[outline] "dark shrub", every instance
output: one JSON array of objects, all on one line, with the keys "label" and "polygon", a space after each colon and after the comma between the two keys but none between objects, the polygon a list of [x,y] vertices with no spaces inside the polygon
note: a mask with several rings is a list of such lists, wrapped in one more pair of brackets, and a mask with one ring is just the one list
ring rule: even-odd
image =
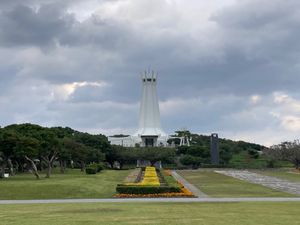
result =
[{"label": "dark shrub", "polygon": [[95,169],[97,173],[104,169],[104,165],[101,163],[92,163],[87,167],[92,168],[94,168]]},{"label": "dark shrub", "polygon": [[89,167],[91,166],[87,167],[86,166],[85,172],[86,170],[86,174],[96,174],[97,173],[97,169],[94,167]]},{"label": "dark shrub", "polygon": [[185,155],[181,157],[180,160],[181,163],[186,166],[191,166],[193,168],[197,168],[202,164],[200,163],[204,160],[200,157],[189,155]]},{"label": "dark shrub", "polygon": [[118,185],[116,189],[117,192],[121,194],[151,194],[164,193],[177,192],[181,192],[181,191],[180,187],[164,186],[134,186]]},{"label": "dark shrub", "polygon": [[97,165],[97,172],[99,172],[103,170],[104,168],[104,167],[103,163],[99,163],[95,165]]}]

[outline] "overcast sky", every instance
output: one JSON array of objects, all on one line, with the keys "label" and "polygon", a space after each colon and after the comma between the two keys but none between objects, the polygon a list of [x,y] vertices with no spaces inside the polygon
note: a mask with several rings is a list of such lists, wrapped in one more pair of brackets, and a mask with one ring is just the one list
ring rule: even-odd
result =
[{"label": "overcast sky", "polygon": [[186,128],[196,133],[207,134],[218,132],[220,137],[249,141],[269,145],[278,143],[285,140],[300,138],[300,0],[118,0],[0,0],[0,126],[5,126],[9,124],[30,122],[46,126],[69,126],[75,129],[92,133],[103,133],[107,135],[122,133],[129,134],[134,133],[138,125],[138,114],[141,91],[140,72],[150,68],[158,72],[158,92],[160,103],[162,125],[166,132],[170,134],[179,129]]}]

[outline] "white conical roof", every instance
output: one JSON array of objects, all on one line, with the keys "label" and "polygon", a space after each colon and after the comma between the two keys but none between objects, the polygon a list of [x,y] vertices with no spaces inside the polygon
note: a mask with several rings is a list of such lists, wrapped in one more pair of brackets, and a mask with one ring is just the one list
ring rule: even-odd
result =
[{"label": "white conical roof", "polygon": [[157,79],[157,75],[153,72],[144,72],[142,75],[142,97],[140,105],[139,124],[139,128],[135,136],[167,136],[165,132],[161,129],[160,117],[159,106],[156,87]]}]

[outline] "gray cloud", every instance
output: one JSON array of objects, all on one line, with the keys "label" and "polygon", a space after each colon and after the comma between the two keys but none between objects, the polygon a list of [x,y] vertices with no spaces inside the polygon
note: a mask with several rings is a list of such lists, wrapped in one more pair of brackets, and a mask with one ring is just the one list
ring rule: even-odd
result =
[{"label": "gray cloud", "polygon": [[[262,143],[276,142],[276,139],[261,140],[262,131],[271,132],[273,137],[279,137],[292,138],[298,130],[285,124],[287,116],[299,117],[299,111],[289,111],[287,105],[274,103],[274,93],[283,93],[294,99],[294,104],[300,99],[298,89],[300,81],[299,47],[299,3],[295,0],[258,1],[248,0],[236,2],[228,1],[209,3],[202,1],[191,1],[189,5],[184,2],[135,0],[127,1],[79,1],[38,0],[10,1],[0,1],[0,85],[1,125],[17,122],[35,122],[44,125],[64,125],[91,132],[104,132],[108,133],[133,131],[137,125],[138,105],[141,88],[139,73],[148,68],[157,70],[159,74],[158,92],[161,100],[163,126],[170,132],[181,127],[187,127],[194,131],[207,133],[215,131],[233,138],[241,138]],[[88,85],[77,85],[85,82],[106,84],[106,86]],[[200,15],[196,10],[205,9],[211,10]],[[253,96],[260,100],[254,104],[251,100]]]},{"label": "gray cloud", "polygon": [[20,5],[16,5],[11,9],[6,11],[2,11],[0,19],[0,24],[1,32],[0,39],[2,45],[12,46],[23,45],[30,45],[44,47],[50,44],[53,44],[56,38],[70,26],[71,26],[74,21],[72,16],[64,13],[64,9],[61,5],[51,4],[46,4],[48,5],[43,5],[39,8],[35,10],[28,6]]}]

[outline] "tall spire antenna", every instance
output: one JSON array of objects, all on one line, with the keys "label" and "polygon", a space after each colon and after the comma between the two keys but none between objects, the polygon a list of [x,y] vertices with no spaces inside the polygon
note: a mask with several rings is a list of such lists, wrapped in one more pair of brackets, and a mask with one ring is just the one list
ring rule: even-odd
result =
[{"label": "tall spire antenna", "polygon": [[148,73],[150,76],[151,70],[151,65],[149,65],[148,68]]}]

